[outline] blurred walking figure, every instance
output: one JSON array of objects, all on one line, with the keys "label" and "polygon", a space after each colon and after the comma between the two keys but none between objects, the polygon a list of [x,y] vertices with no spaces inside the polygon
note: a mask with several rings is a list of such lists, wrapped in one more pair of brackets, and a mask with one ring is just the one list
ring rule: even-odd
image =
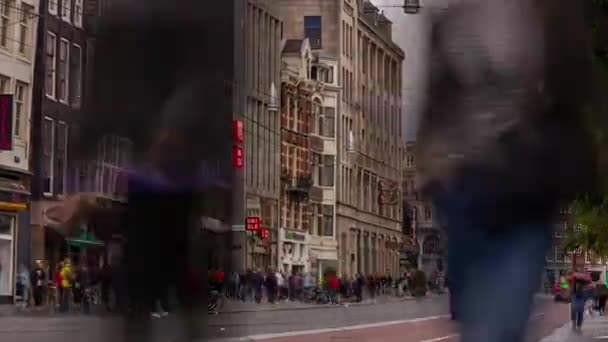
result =
[{"label": "blurred walking figure", "polygon": [[[462,342],[514,342],[523,341],[533,295],[537,289],[553,222],[561,206],[569,202],[576,194],[593,189],[594,150],[580,118],[590,92],[590,68],[588,38],[582,15],[582,2],[559,0],[465,0],[449,1],[446,9],[435,13],[432,26],[430,82],[426,108],[418,134],[418,161],[422,191],[433,197],[441,219],[445,221],[448,235],[448,268],[453,313],[462,324]],[[495,296],[506,292],[509,296]]]},{"label": "blurred walking figure", "polygon": [[31,285],[33,289],[34,304],[36,308],[40,308],[43,304],[44,300],[45,286],[46,278],[46,274],[42,267],[41,261],[37,261],[33,270],[30,277],[31,281]]},{"label": "blurred walking figure", "polygon": [[597,288],[598,304],[598,310],[599,314],[603,316],[605,313],[606,302],[608,297],[608,289],[607,289],[605,284],[601,283],[597,285],[596,290]]}]

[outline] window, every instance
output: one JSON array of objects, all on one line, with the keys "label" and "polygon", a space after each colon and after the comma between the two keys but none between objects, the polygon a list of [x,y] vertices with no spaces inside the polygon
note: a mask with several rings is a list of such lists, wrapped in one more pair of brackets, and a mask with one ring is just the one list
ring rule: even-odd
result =
[{"label": "window", "polygon": [[54,169],[55,147],[54,143],[55,141],[55,121],[51,118],[45,117],[43,124],[43,163],[42,167],[43,183],[43,192],[46,196],[50,196],[53,194],[54,178]]},{"label": "window", "polygon": [[21,5],[21,17],[19,23],[19,28],[20,32],[19,35],[18,48],[18,52],[22,55],[29,57],[30,55],[31,40],[30,38],[31,34],[30,27],[30,23],[33,17],[33,7],[30,6],[22,2]]},{"label": "window", "polygon": [[425,220],[431,220],[432,216],[432,211],[431,207],[427,205],[424,210]]},{"label": "window", "polygon": [[10,84],[10,78],[0,75],[0,94],[9,94],[10,92],[9,88]]},{"label": "window", "polygon": [[314,154],[314,161],[317,168],[316,181],[317,186],[334,187],[334,155],[324,155]]},{"label": "window", "polygon": [[46,68],[46,78],[45,80],[46,94],[48,97],[55,98],[56,94],[56,35],[48,31],[47,37],[46,48],[46,62],[45,60]]},{"label": "window", "polygon": [[83,0],[74,0],[74,19],[73,21],[76,27],[82,27],[83,23],[82,21],[83,15]]},{"label": "window", "polygon": [[82,74],[82,50],[80,46],[76,44],[74,44],[71,51],[70,56],[69,85],[69,93],[71,105],[76,108],[79,108],[81,104]]},{"label": "window", "polygon": [[65,193],[66,189],[67,171],[67,159],[68,137],[68,127],[66,123],[61,121],[58,123],[57,136],[57,151],[56,155],[57,163],[57,177],[54,177],[55,183],[56,181],[55,188],[57,190],[57,194],[61,195]]},{"label": "window", "polygon": [[331,107],[324,107],[323,110],[323,115],[322,117],[323,125],[321,129],[321,135],[325,137],[335,137],[335,108]]},{"label": "window", "polygon": [[62,0],[61,3],[61,16],[64,21],[70,22],[71,12],[71,0]]},{"label": "window", "polygon": [[11,15],[14,10],[15,2],[12,0],[2,0],[0,3],[0,47],[7,49],[11,40],[11,34],[13,26],[11,22]]},{"label": "window", "polygon": [[14,128],[14,133],[15,137],[22,137],[23,127],[22,128],[23,122],[27,122],[28,118],[26,111],[27,111],[28,97],[28,85],[24,83],[20,82],[16,82],[15,89],[15,94],[14,99],[15,105]]},{"label": "window", "polygon": [[304,36],[309,39],[310,43],[312,49],[322,49],[322,16],[304,16]]},{"label": "window", "polygon": [[58,0],[49,0],[48,5],[48,12],[53,15],[57,15],[58,5]]},{"label": "window", "polygon": [[554,247],[555,255],[555,259],[553,259],[557,262],[561,262],[562,261],[564,257],[564,253],[562,248],[560,247],[562,246],[556,246]]},{"label": "window", "polygon": [[66,40],[62,38],[60,42],[59,53],[59,61],[58,70],[59,78],[58,99],[63,102],[68,102],[68,85],[69,87],[68,72],[69,51],[70,43]]},{"label": "window", "polygon": [[317,226],[319,229],[319,236],[333,237],[333,214],[334,208],[330,205],[325,205],[319,204],[317,207]]}]

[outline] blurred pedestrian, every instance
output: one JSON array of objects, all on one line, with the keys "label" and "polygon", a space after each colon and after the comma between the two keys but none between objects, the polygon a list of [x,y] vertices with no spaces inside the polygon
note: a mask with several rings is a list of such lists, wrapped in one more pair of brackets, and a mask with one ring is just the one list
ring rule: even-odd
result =
[{"label": "blurred pedestrian", "polygon": [[30,277],[31,283],[33,290],[34,304],[36,308],[39,308],[43,305],[44,299],[46,276],[44,269],[42,268],[42,264],[40,260],[37,260],[35,265]]},{"label": "blurred pedestrian", "polygon": [[[417,136],[417,164],[422,192],[433,199],[447,231],[450,290],[457,319],[462,322],[462,342],[515,342],[524,340],[533,294],[537,289],[553,224],[561,206],[570,202],[576,194],[593,189],[594,171],[594,149],[580,116],[590,93],[590,48],[582,11],[582,2],[573,3],[565,0],[466,0],[450,2],[445,10],[435,12],[432,17],[430,82],[426,96],[428,100]],[[575,159],[563,159],[564,154]]]}]

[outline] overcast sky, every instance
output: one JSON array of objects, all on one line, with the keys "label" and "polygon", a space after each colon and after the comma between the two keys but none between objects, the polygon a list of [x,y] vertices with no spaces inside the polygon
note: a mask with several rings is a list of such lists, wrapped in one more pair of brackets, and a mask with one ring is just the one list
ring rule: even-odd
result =
[{"label": "overcast sky", "polygon": [[405,14],[402,8],[393,8],[384,6],[399,6],[403,5],[403,0],[372,0],[373,3],[378,6],[393,23],[393,39],[404,51],[406,56],[403,66],[403,87],[402,91],[403,99],[403,115],[404,115],[402,128],[404,135],[406,141],[414,140],[420,113],[422,109],[424,83],[426,79],[426,53],[428,38],[428,32],[429,12],[431,8],[437,5],[440,0],[422,0],[423,7],[420,13],[416,15]]}]

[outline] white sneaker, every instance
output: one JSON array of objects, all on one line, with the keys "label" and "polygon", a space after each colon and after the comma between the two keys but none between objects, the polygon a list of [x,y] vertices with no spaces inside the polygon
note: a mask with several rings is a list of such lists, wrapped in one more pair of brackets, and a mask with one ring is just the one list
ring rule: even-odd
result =
[{"label": "white sneaker", "polygon": [[161,317],[162,316],[158,313],[151,313],[151,317],[154,319],[160,319]]},{"label": "white sneaker", "polygon": [[168,316],[169,314],[168,312],[164,311],[160,313],[160,317],[164,318]]}]

